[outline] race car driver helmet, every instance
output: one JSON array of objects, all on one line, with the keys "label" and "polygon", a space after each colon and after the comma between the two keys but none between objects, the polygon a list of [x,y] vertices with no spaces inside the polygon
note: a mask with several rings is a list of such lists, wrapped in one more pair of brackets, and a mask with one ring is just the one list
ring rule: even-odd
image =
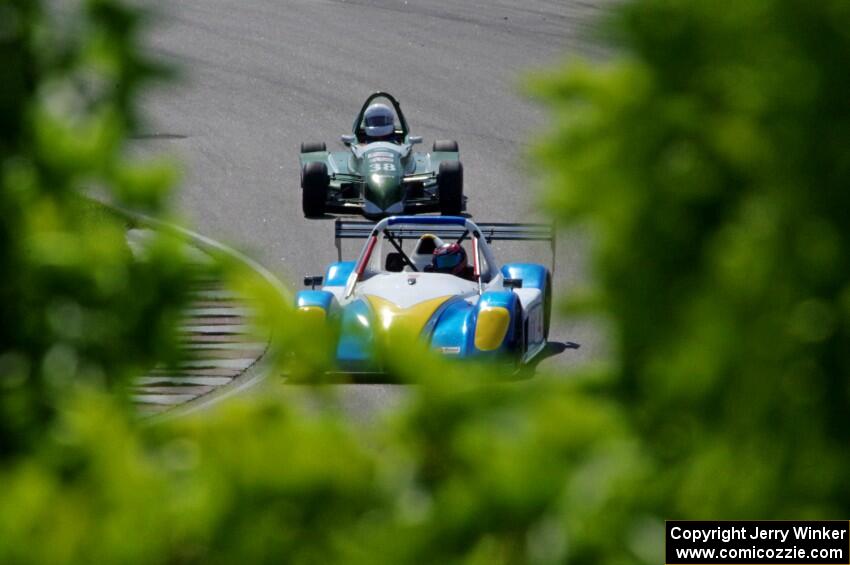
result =
[{"label": "race car driver helmet", "polygon": [[460,244],[456,243],[446,243],[434,250],[432,258],[432,272],[446,273],[460,276],[464,275],[468,265],[466,252]]},{"label": "race car driver helmet", "polygon": [[364,123],[366,135],[371,138],[382,138],[392,135],[394,131],[394,112],[385,104],[376,103],[369,106],[364,113]]}]

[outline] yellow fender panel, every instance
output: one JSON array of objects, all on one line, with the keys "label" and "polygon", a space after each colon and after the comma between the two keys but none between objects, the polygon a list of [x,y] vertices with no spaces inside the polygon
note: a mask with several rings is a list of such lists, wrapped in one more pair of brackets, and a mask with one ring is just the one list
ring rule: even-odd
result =
[{"label": "yellow fender panel", "polygon": [[296,318],[310,326],[315,326],[325,321],[327,314],[324,308],[317,306],[303,306],[296,309]]},{"label": "yellow fender panel", "polygon": [[474,344],[476,348],[481,351],[492,351],[498,349],[501,345],[507,333],[510,322],[510,313],[506,308],[499,306],[485,306],[480,309],[474,337]]}]

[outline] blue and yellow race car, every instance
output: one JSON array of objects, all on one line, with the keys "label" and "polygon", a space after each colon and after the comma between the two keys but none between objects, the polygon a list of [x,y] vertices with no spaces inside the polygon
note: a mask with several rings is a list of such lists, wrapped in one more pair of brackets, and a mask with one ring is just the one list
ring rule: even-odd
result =
[{"label": "blue and yellow race car", "polygon": [[[509,359],[517,364],[528,363],[545,348],[551,319],[552,283],[550,270],[542,265],[530,263],[498,264],[490,246],[492,240],[549,241],[555,251],[552,226],[537,224],[477,224],[465,217],[447,216],[400,216],[385,218],[377,223],[336,220],[337,249],[342,239],[362,238],[366,240],[359,257],[353,261],[340,261],[330,265],[324,276],[306,277],[305,283],[313,288],[297,293],[296,304],[298,315],[323,319],[336,325],[338,338],[334,349],[340,370],[352,372],[381,372],[378,351],[398,336],[415,336],[443,355],[460,358]],[[413,241],[412,249],[404,250],[405,241]]]}]

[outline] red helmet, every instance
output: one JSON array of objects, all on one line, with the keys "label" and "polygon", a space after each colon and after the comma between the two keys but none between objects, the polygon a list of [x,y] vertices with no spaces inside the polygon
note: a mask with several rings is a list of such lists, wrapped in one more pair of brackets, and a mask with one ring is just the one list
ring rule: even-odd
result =
[{"label": "red helmet", "polygon": [[452,274],[462,276],[468,265],[466,252],[460,244],[456,243],[446,243],[434,250],[432,260],[432,271],[436,272]]}]

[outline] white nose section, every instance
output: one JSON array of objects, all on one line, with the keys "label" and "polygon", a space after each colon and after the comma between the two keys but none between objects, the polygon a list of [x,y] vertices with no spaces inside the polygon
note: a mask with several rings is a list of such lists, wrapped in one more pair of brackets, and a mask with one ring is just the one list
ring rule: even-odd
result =
[{"label": "white nose section", "polygon": [[404,272],[405,273],[385,273],[374,276],[360,283],[357,287],[357,296],[375,296],[390,302],[401,308],[408,308],[419,303],[441,297],[458,296],[477,296],[477,284],[449,274]]}]

